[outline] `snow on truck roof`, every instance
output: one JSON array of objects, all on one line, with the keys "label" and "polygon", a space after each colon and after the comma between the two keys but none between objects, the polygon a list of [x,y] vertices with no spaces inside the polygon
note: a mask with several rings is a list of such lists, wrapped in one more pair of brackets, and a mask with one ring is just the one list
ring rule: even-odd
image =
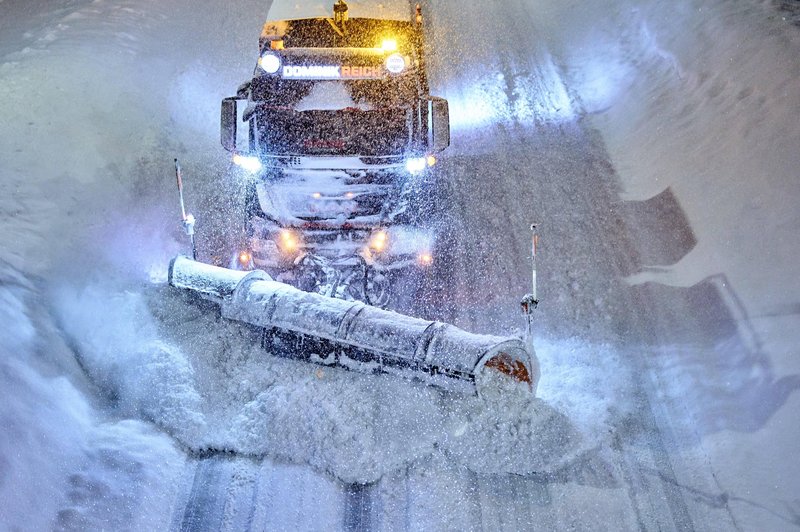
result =
[{"label": "snow on truck roof", "polygon": [[[349,18],[369,18],[393,20],[410,21],[412,17],[413,5],[407,0],[393,0],[381,1],[359,0],[347,0]],[[308,18],[333,17],[333,10],[334,0],[328,0],[320,2],[312,2],[297,0],[275,0],[268,12],[268,20],[273,22],[277,21]]]}]

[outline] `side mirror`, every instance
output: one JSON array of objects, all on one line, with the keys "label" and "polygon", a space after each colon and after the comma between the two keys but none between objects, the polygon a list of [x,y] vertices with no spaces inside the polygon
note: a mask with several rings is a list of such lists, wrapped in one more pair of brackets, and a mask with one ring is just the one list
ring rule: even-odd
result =
[{"label": "side mirror", "polygon": [[448,101],[443,98],[430,96],[428,100],[429,134],[428,132],[428,149],[435,153],[445,150],[450,144],[449,107]]},{"label": "side mirror", "polygon": [[238,99],[235,97],[230,97],[222,100],[221,106],[220,125],[220,140],[223,147],[230,152],[237,152],[238,124]]}]

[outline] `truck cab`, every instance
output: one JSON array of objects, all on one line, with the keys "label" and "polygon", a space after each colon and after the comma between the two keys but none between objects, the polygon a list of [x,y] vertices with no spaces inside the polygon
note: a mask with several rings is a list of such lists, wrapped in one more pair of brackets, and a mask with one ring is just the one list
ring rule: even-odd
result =
[{"label": "truck cab", "polygon": [[409,200],[421,176],[430,172],[437,155],[450,144],[448,101],[429,95],[424,52],[423,16],[419,7],[411,8],[407,2],[337,2],[326,11],[321,3],[304,5],[279,0],[274,3],[259,39],[259,54],[251,79],[240,87],[235,96],[223,100],[221,108],[221,143],[244,173],[252,176],[246,217],[251,249],[242,256],[263,269],[288,271],[310,262],[318,269],[312,288],[319,290],[326,282],[320,271],[332,265],[356,264],[377,271],[401,267],[412,261],[430,262],[431,243],[409,221],[414,219]]}]

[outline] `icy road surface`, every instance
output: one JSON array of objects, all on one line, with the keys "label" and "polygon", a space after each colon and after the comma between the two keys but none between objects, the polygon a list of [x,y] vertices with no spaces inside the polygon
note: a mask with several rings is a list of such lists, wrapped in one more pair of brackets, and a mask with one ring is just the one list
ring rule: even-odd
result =
[{"label": "icy road surface", "polygon": [[258,33],[270,2],[241,1],[235,9],[209,1],[1,0],[0,5],[0,319],[0,383],[0,526],[11,529],[262,530],[284,529],[413,530],[780,530],[800,528],[798,440],[800,257],[800,124],[800,33],[791,9],[764,1],[604,2],[595,5],[550,1],[428,3],[432,91],[451,100],[454,145],[440,158],[438,180],[430,189],[444,235],[433,275],[416,292],[399,294],[419,313],[480,332],[508,333],[521,326],[516,300],[528,290],[530,222],[541,223],[541,306],[537,313],[537,351],[543,367],[538,401],[518,397],[460,400],[408,383],[336,372],[274,359],[254,348],[247,329],[225,323],[161,285],[168,258],[182,249],[170,163],[180,156],[189,185],[189,204],[206,227],[233,224],[225,198],[240,189],[217,142],[218,102],[251,73]]}]

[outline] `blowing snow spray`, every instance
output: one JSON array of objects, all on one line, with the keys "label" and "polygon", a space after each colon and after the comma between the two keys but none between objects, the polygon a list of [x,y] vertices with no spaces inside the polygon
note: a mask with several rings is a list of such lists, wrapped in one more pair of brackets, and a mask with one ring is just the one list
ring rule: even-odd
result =
[{"label": "blowing snow spray", "polygon": [[181,167],[177,158],[174,160],[175,164],[176,178],[179,192],[182,221],[183,226],[186,233],[189,237],[192,251],[192,258],[197,261],[197,254],[194,233],[195,217],[190,213],[186,212],[183,191]]}]

